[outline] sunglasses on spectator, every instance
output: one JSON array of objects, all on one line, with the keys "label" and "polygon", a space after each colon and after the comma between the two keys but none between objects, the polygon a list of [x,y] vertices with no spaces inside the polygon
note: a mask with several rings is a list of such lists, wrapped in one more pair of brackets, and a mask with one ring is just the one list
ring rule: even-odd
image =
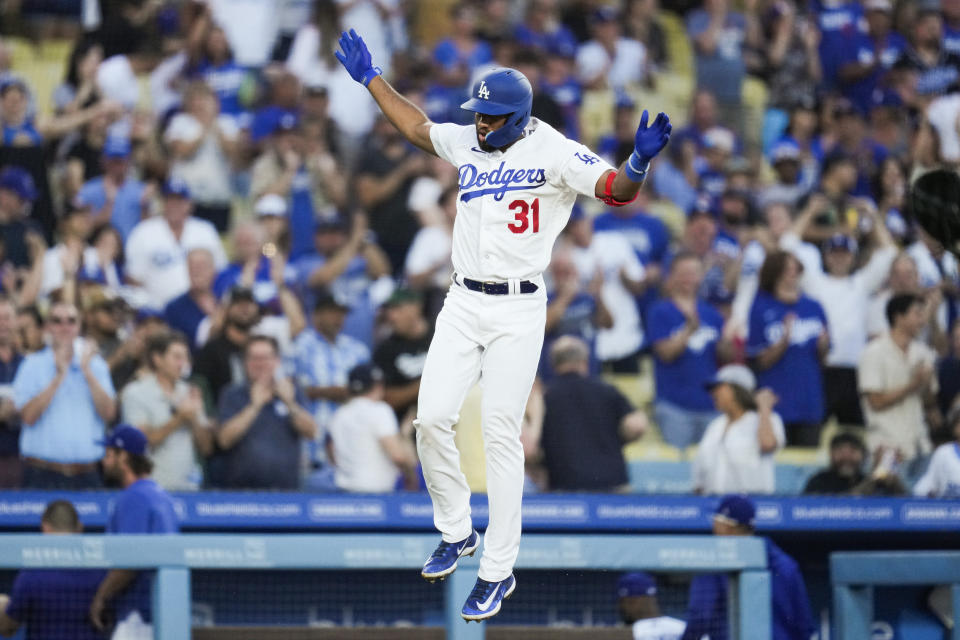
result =
[{"label": "sunglasses on spectator", "polygon": [[78,317],[74,316],[53,316],[50,318],[50,322],[55,325],[75,325],[78,321]]}]

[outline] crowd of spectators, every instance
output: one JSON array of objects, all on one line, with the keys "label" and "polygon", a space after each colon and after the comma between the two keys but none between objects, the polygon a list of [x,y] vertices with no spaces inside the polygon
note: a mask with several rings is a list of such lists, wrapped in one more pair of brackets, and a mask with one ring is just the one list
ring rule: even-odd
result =
[{"label": "crowd of spectators", "polygon": [[[636,202],[618,209],[581,201],[556,246],[548,274],[547,336],[523,435],[532,488],[617,491],[627,482],[620,445],[655,432],[682,457],[700,442],[692,463],[694,488],[705,493],[773,491],[773,458],[785,446],[818,447],[828,422],[844,428],[830,443],[830,468],[810,481],[810,492],[903,492],[915,489],[925,495],[956,495],[960,486],[960,325],[960,271],[956,257],[911,222],[906,198],[911,178],[927,169],[960,162],[960,0],[706,0],[695,2],[569,0],[406,2],[395,0],[247,0],[237,12],[231,0],[82,0],[52,3],[24,1],[0,5],[0,487],[62,488],[101,487],[99,436],[121,420],[145,430],[160,484],[169,489],[222,488],[373,490],[419,486],[412,443],[420,372],[449,278],[458,170],[410,147],[332,56],[340,30],[358,29],[387,77],[436,121],[470,122],[459,106],[472,76],[492,65],[516,66],[534,87],[533,114],[618,164],[630,153],[639,112],[687,78],[691,90],[676,106],[674,136]],[[60,84],[44,92],[25,52],[50,38],[72,41]],[[651,364],[655,390],[649,420],[599,374],[638,376]],[[766,98],[757,121],[747,117],[758,85]],[[599,130],[593,121],[598,103],[609,109]]]}]

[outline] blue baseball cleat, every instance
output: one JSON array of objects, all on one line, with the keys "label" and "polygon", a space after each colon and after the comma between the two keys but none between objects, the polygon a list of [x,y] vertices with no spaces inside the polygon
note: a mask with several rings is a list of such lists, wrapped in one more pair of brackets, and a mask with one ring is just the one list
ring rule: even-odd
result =
[{"label": "blue baseball cleat", "polygon": [[515,589],[516,585],[516,578],[512,574],[507,578],[498,582],[489,582],[479,578],[463,606],[461,614],[464,619],[468,621],[474,620],[479,621],[492,617],[499,612],[503,600],[509,598]]},{"label": "blue baseball cleat", "polygon": [[475,529],[467,538],[455,543],[441,542],[431,556],[426,562],[421,572],[422,577],[432,582],[444,578],[457,569],[457,560],[466,555],[473,556],[479,544],[479,536]]}]

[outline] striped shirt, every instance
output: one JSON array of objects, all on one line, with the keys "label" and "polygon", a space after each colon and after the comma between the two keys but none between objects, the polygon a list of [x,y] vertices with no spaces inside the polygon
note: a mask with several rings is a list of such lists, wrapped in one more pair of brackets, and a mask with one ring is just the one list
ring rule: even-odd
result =
[{"label": "striped shirt", "polygon": [[[348,373],[356,365],[369,361],[371,357],[369,348],[361,342],[341,332],[332,343],[314,329],[309,328],[299,334],[294,343],[296,381],[304,390],[312,386],[346,386]],[[322,445],[332,416],[339,404],[331,400],[319,399],[310,402],[308,407],[312,412],[318,427],[316,442]],[[318,452],[322,456],[322,446]]]}]

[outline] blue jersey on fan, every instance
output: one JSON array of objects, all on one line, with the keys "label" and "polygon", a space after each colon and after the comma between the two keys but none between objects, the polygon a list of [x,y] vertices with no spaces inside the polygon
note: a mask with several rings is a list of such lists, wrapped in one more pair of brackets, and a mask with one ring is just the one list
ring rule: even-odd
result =
[{"label": "blue jersey on fan", "polygon": [[[896,32],[889,32],[880,47],[880,64],[870,75],[858,81],[843,83],[841,89],[843,93],[858,109],[863,114],[867,114],[874,105],[874,93],[879,87],[883,75],[890,70],[907,47],[907,41]],[[867,33],[857,33],[848,43],[839,66],[854,63],[869,64],[873,63],[877,48],[872,38]]]},{"label": "blue jersey on fan", "polygon": [[[679,357],[671,362],[666,362],[654,357],[655,387],[657,391],[657,397],[689,410],[698,411],[710,411],[714,409],[712,400],[704,385],[715,376],[717,369],[716,347],[722,332],[723,318],[713,307],[703,301],[697,301],[697,310],[700,325],[687,341],[685,350]],[[665,299],[656,302],[650,307],[647,323],[647,335],[650,344],[669,338],[686,323],[686,318],[672,300]]]},{"label": "blue jersey on fan", "polygon": [[943,38],[942,42],[944,49],[956,54],[960,54],[960,29],[955,29],[944,23],[943,34]]},{"label": "blue jersey on fan", "polygon": [[216,94],[219,100],[221,113],[236,116],[242,114],[245,110],[240,100],[240,93],[248,73],[244,68],[233,61],[228,61],[216,66],[206,62],[202,63],[196,70],[196,75],[201,78]]},{"label": "blue jersey on fan", "polygon": [[864,31],[863,24],[863,11],[859,2],[847,2],[835,7],[826,7],[818,0],[812,0],[810,10],[817,15],[817,21],[821,34],[819,50],[823,76],[823,84],[830,88],[836,86],[838,73],[844,58],[844,51],[848,48],[848,43]]},{"label": "blue jersey on fan", "polygon": [[[171,534],[179,532],[179,521],[172,498],[152,479],[146,478],[136,481],[119,494],[115,502],[106,525],[106,534]],[[116,603],[118,620],[124,620],[132,611],[138,611],[146,622],[151,621],[150,590],[151,577],[149,573],[140,571],[131,586],[119,596]]]},{"label": "blue jersey on fan", "polygon": [[748,356],[755,357],[780,340],[784,330],[784,317],[790,314],[796,316],[792,327],[790,343],[783,356],[769,368],[758,373],[757,379],[758,387],[770,387],[780,399],[776,408],[785,423],[820,423],[824,416],[824,401],[820,359],[817,348],[818,337],[827,326],[826,316],[820,304],[814,300],[802,295],[796,303],[790,304],[782,302],[765,292],[759,291],[750,310],[747,349]]}]

